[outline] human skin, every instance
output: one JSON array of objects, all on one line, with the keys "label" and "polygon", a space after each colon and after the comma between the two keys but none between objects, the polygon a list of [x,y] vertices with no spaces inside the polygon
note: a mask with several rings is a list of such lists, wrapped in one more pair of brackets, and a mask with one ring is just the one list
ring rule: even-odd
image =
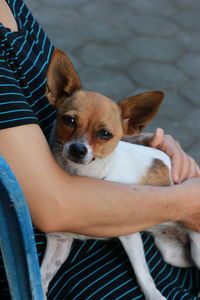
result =
[{"label": "human skin", "polygon": [[[57,164],[53,158],[46,140],[39,126],[31,124],[0,130],[0,153],[7,161],[13,170],[20,184],[27,201],[30,211],[33,223],[41,230],[45,232],[58,231],[63,231],[74,232],[94,236],[100,236],[107,237],[123,235],[139,231],[165,221],[185,220],[188,226],[193,227],[200,232],[200,203],[199,199],[200,191],[200,178],[191,179],[173,187],[153,187],[106,182],[101,180],[83,177],[73,176],[65,173]],[[198,165],[180,150],[177,157],[177,145],[175,140],[168,141],[166,136],[161,138],[159,143],[156,144],[156,138],[152,140],[152,146],[157,147],[166,152],[172,157],[172,162],[181,161],[180,154],[185,160],[184,171],[182,174],[180,166],[175,168],[178,175],[178,182],[188,177],[194,177],[199,175]],[[4,0],[0,0],[0,20],[5,26],[10,28],[15,32],[17,29],[17,24],[8,6]],[[196,218],[194,223],[193,217],[195,213]]]},{"label": "human skin", "polygon": [[155,148],[156,148],[168,154],[171,159],[172,167],[172,178],[175,184],[180,183],[187,179],[200,176],[200,169],[194,160],[194,159],[184,152],[179,142],[173,139],[173,137],[167,134],[167,135],[164,134],[164,130],[160,128],[157,128],[154,134],[148,133],[143,133],[138,135],[128,136],[123,138],[124,141],[132,142],[134,143],[141,144]]},{"label": "human skin", "polygon": [[13,170],[20,184],[28,204],[33,222],[39,229],[45,232],[64,231],[79,233],[91,236],[97,236],[108,237],[124,235],[142,230],[162,222],[169,221],[174,221],[190,217],[195,213],[200,212],[200,203],[199,199],[200,191],[200,178],[196,178],[185,181],[181,184],[175,185],[171,187],[155,187],[143,186],[132,184],[124,184],[116,183],[85,177],[73,176],[66,173],[59,167],[53,158],[45,138],[39,126],[34,124],[31,124],[0,130],[0,153],[7,161]]}]

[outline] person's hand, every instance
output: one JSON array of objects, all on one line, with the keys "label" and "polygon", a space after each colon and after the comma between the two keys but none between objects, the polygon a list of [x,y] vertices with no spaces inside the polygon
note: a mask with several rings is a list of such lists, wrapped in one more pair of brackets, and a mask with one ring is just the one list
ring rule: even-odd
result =
[{"label": "person's hand", "polygon": [[157,128],[155,132],[149,141],[149,146],[153,147],[165,152],[171,159],[172,165],[172,178],[175,184],[176,183],[180,183],[187,179],[200,176],[200,169],[195,160],[184,152],[180,145],[173,137],[169,135],[165,135],[163,130],[161,128]]},{"label": "person's hand", "polygon": [[200,232],[200,213],[196,213],[192,215],[185,218],[181,220],[180,219],[180,223],[184,225],[186,227],[190,229],[195,231]]},{"label": "person's hand", "polygon": [[[161,128],[157,128],[154,134],[150,138],[149,134],[147,135],[149,139],[149,146],[153,147],[165,152],[171,158],[172,166],[172,177],[175,183],[180,183],[184,181],[187,188],[189,194],[192,185],[192,190],[195,191],[197,186],[199,186],[199,179],[196,180],[196,183],[187,179],[200,176],[200,169],[195,160],[185,153],[178,142],[170,135],[165,135],[163,130]],[[187,216],[180,220],[183,225],[188,228],[195,231],[200,232],[200,193],[198,199],[199,199],[197,207],[194,206],[193,212],[191,215]],[[192,209],[193,205],[191,202],[189,204]]]},{"label": "person's hand", "polygon": [[125,137],[123,137],[123,141],[139,144],[146,146],[153,147],[165,152],[171,159],[172,165],[172,176],[173,182],[177,184],[182,182],[187,179],[200,176],[200,169],[195,160],[185,153],[178,142],[170,135],[165,135],[163,129],[157,127],[155,133],[143,133]]},{"label": "person's hand", "polygon": [[169,135],[165,135],[163,130],[161,128],[157,128],[154,134],[150,133],[144,133],[131,136],[127,137],[123,137],[124,141],[153,147],[165,152],[171,159],[172,163],[172,177],[175,183],[180,183],[184,181],[183,186],[185,186],[185,194],[188,194],[188,198],[193,200],[188,201],[188,205],[185,210],[186,214],[180,221],[184,226],[193,230],[200,232],[200,178],[196,178],[191,180],[185,180],[187,179],[200,176],[200,168],[192,158],[184,152],[179,143],[175,140]]},{"label": "person's hand", "polygon": [[196,178],[195,178],[184,181],[182,184],[175,186],[178,188],[184,188],[184,192],[181,201],[183,201],[181,204],[180,210],[184,209],[185,213],[184,212],[185,216],[181,217],[182,218],[178,221],[186,227],[198,232],[200,232],[200,177]]}]

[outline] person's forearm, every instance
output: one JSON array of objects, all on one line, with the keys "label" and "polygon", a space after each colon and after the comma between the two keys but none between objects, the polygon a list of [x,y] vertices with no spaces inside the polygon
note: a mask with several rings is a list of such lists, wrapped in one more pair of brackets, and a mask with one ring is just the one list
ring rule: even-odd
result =
[{"label": "person's forearm", "polygon": [[[71,216],[77,216],[76,219],[72,218],[68,224],[69,228],[66,228],[70,231],[93,236],[103,236],[107,237],[124,235],[143,230],[156,224],[166,221],[173,220],[177,220],[180,216],[177,209],[174,195],[170,188],[163,188],[134,185],[128,185],[94,180],[90,178],[73,177],[69,180],[71,181],[71,186],[67,197],[73,197],[74,206],[70,208],[72,209]],[[67,209],[67,205],[62,199],[65,195],[61,195],[60,218],[58,225],[57,223],[58,228],[51,228],[54,230],[65,230],[66,223],[65,216],[63,219],[63,211]]]},{"label": "person's forearm", "polygon": [[[48,203],[42,203],[45,208],[45,214],[49,214],[49,220],[42,229],[47,232],[56,231],[66,231],[93,236],[110,237],[124,235],[137,232],[162,222],[176,220],[182,218],[188,212],[188,208],[184,207],[185,190],[182,186],[164,187],[153,187],[134,185],[128,185],[103,181],[94,179],[74,176],[70,176],[66,183],[63,179],[62,175],[53,188],[60,191],[57,197],[57,201],[56,206],[54,201],[48,201]],[[179,207],[180,201],[182,205],[181,210]],[[50,222],[51,218],[55,222]],[[55,206],[51,208],[52,203]]]},{"label": "person's forearm", "polygon": [[20,184],[28,204],[33,222],[38,228],[45,232],[56,231],[64,231],[75,232],[95,236],[117,236],[132,233],[162,222],[182,219],[192,214],[200,211],[199,194],[200,196],[200,178],[183,184],[171,187],[154,187],[120,184],[96,179],[71,176],[65,173],[57,164],[53,158],[47,143],[40,129],[37,125],[24,125],[0,131],[0,153],[7,161],[13,170]]}]

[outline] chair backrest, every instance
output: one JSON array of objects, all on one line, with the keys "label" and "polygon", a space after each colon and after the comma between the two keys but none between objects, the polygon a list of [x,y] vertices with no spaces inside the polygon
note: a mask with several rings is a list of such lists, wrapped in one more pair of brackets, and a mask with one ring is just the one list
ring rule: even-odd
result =
[{"label": "chair backrest", "polygon": [[0,246],[2,253],[12,299],[17,300],[28,299],[40,300],[44,299],[42,289],[39,264],[36,249],[32,224],[27,205],[24,197],[19,185],[12,171],[4,159],[0,155]]}]

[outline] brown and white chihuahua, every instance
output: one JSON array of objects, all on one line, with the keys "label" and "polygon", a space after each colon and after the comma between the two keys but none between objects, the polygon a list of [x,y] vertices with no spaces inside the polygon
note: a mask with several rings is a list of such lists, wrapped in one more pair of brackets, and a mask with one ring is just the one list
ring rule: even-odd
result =
[{"label": "brown and white chihuahua", "polygon": [[[171,175],[171,163],[167,155],[158,150],[121,141],[122,136],[138,133],[153,119],[162,101],[164,94],[160,92],[150,92],[131,97],[117,103],[100,94],[83,90],[78,76],[69,58],[61,51],[56,49],[52,57],[47,76],[47,86],[46,95],[49,101],[57,109],[57,116],[51,139],[51,147],[53,155],[61,167],[71,174],[94,177],[124,183],[133,183],[164,186],[172,184]],[[200,268],[200,234],[185,228],[177,222],[168,222],[146,230],[154,235],[155,242],[162,254],[165,261],[175,266],[186,267],[195,264]],[[165,299],[157,289],[149,271],[145,258],[142,241],[139,232],[126,236],[120,236],[119,238],[129,258],[142,291],[146,299],[153,300]],[[47,238],[47,247],[41,270],[44,293],[46,295],[49,283],[67,257],[74,238],[83,239],[91,239],[91,237],[69,233],[48,233]],[[189,241],[191,246],[189,251],[188,245]]]}]

